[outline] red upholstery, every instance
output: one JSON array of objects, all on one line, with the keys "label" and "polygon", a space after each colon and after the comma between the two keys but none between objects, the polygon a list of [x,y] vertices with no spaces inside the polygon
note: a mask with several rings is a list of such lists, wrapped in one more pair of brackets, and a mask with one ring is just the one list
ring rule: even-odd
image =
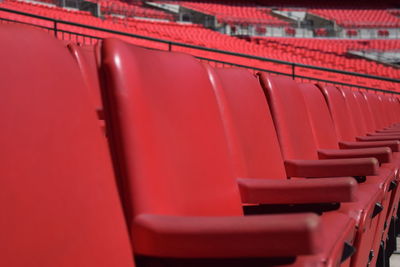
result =
[{"label": "red upholstery", "polygon": [[[205,69],[201,63],[185,54],[154,51],[130,45],[117,40],[104,40],[102,51],[102,65],[107,83],[107,114],[112,121],[111,141],[115,150],[118,172],[122,175],[128,218],[128,224],[132,232],[132,240],[135,251],[138,255],[187,258],[204,258],[294,256],[301,254],[311,254],[317,251],[320,228],[318,217],[311,215],[258,216],[250,218],[242,217],[242,207],[238,187],[231,169],[230,159],[217,103]],[[299,237],[291,240],[292,244],[289,249],[281,245],[279,235]],[[292,220],[295,227],[280,227],[283,220]],[[227,230],[236,242],[229,242],[220,236],[227,236]],[[258,230],[253,233],[249,231],[253,226]],[[209,244],[221,244],[217,249]],[[275,229],[282,229],[277,236]],[[197,227],[192,226],[197,220]]]},{"label": "red upholstery", "polygon": [[25,27],[6,25],[0,25],[1,44],[0,55],[1,59],[0,74],[2,87],[0,101],[0,119],[2,126],[0,136],[1,152],[0,182],[1,194],[0,209],[2,213],[0,223],[0,265],[9,267],[26,266],[42,267],[69,266],[95,267],[104,266],[134,266],[128,235],[115,183],[107,146],[96,122],[96,118],[83,80],[72,57],[64,46],[44,32]]}]

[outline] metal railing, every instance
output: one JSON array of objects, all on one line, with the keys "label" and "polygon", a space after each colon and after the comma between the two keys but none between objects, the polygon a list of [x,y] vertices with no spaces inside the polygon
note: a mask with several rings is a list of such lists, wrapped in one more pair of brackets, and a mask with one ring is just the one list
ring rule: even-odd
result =
[{"label": "metal railing", "polygon": [[[11,23],[19,23],[26,24],[44,29],[50,32],[60,39],[77,41],[87,44],[93,44],[105,37],[118,37],[126,40],[127,38],[134,43],[139,41],[146,41],[146,44],[138,43],[146,47],[172,51],[181,51],[189,53],[195,56],[201,60],[209,62],[215,65],[226,66],[233,66],[258,71],[282,75],[290,76],[294,79],[302,81],[313,81],[328,84],[339,85],[344,87],[355,88],[384,93],[393,94],[400,94],[394,90],[400,90],[400,79],[391,78],[346,71],[315,66],[291,62],[235,52],[205,47],[145,36],[121,31],[56,19],[6,8],[0,7],[0,22]],[[6,18],[2,12],[30,18],[34,20],[45,21],[49,25],[40,25],[40,23],[32,21],[27,22],[16,18]],[[383,89],[380,85],[386,84],[391,90]],[[88,30],[93,32],[90,34],[79,32]],[[340,80],[334,75],[342,75],[342,80]],[[355,82],[351,80],[355,78],[362,79]],[[74,30],[68,29],[67,26],[74,28]],[[369,86],[369,84],[374,84],[378,86]]]}]

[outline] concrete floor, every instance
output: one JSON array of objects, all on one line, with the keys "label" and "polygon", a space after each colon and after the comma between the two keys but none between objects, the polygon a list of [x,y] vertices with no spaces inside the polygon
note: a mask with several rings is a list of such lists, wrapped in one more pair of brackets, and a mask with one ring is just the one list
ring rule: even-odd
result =
[{"label": "concrete floor", "polygon": [[[390,267],[400,267],[400,254],[393,254],[390,258]],[[400,253],[400,238],[397,238],[397,253]]]},{"label": "concrete floor", "polygon": [[390,259],[390,267],[400,267],[400,255],[398,254],[393,254]]}]

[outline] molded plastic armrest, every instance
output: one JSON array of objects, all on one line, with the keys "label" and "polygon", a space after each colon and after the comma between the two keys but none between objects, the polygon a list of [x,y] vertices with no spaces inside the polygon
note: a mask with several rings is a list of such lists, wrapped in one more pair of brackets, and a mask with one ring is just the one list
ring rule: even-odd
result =
[{"label": "molded plastic armrest", "polygon": [[400,134],[400,132],[377,132],[373,133],[367,133],[367,136],[399,136]]},{"label": "molded plastic armrest", "polygon": [[143,214],[136,217],[132,227],[132,240],[136,254],[141,255],[159,257],[186,258],[227,258],[250,257],[287,257],[306,254],[318,253],[321,245],[320,240],[324,241],[319,216],[309,213],[301,214],[279,215],[233,216],[178,216]]},{"label": "molded plastic armrest", "polygon": [[315,160],[285,160],[285,166],[288,177],[300,177],[315,178],[332,177],[355,176],[369,176],[378,174],[378,163],[377,159],[373,158],[358,158],[354,159],[337,159]]},{"label": "molded plastic armrest", "polygon": [[392,129],[388,128],[390,129],[381,130],[377,130],[376,133],[391,133],[397,135],[399,134],[400,136],[400,129],[396,128],[398,129]]},{"label": "molded plastic armrest", "polygon": [[388,141],[378,141],[358,142],[349,142],[345,141],[339,142],[339,147],[343,149],[356,149],[363,148],[382,147],[388,147],[394,152],[399,152],[400,150],[400,141],[396,140],[390,140]]},{"label": "molded plastic armrest", "polygon": [[385,136],[359,136],[355,138],[357,139],[355,140],[364,142],[367,141],[381,141],[396,140],[400,140],[400,136],[396,135],[389,135]]},{"label": "molded plastic armrest", "polygon": [[387,163],[391,162],[392,150],[388,147],[377,147],[375,148],[352,149],[319,149],[318,152],[319,158],[322,159],[356,158],[365,158],[372,157],[378,160],[380,164]]},{"label": "molded plastic armrest", "polygon": [[350,177],[343,177],[342,179],[332,178],[315,179],[311,180],[305,179],[280,180],[245,178],[238,178],[238,182],[242,200],[243,203],[256,204],[298,204],[319,203],[342,202],[351,202],[356,199],[355,195],[357,190],[358,184],[354,178]]}]

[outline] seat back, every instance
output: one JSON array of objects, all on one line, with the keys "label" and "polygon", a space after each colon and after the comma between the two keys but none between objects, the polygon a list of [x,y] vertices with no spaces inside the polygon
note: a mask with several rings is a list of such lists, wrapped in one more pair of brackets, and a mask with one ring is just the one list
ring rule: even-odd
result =
[{"label": "seat back", "polygon": [[373,117],[371,108],[370,107],[364,94],[358,91],[353,91],[353,94],[359,105],[362,115],[364,119],[367,132],[374,132],[377,128],[374,117]]},{"label": "seat back", "polygon": [[382,118],[381,117],[383,116],[381,112],[381,109],[377,102],[378,100],[375,94],[368,93],[366,92],[362,92],[367,104],[370,107],[372,116],[375,123],[376,128],[373,130],[377,130],[382,128],[386,126]]},{"label": "seat back", "polygon": [[133,266],[132,254],[125,222],[116,186],[107,146],[100,130],[84,83],[74,60],[62,43],[42,31],[15,25],[0,25],[0,56],[1,60],[0,67],[1,93],[0,100],[0,145],[2,153],[0,155],[0,208],[1,212],[0,227],[0,265],[9,267],[24,266],[43,267],[66,266],[115,266],[126,267]]},{"label": "seat back", "polygon": [[366,121],[361,109],[360,104],[355,95],[353,90],[348,89],[344,88],[338,88],[344,97],[347,105],[348,111],[350,112],[350,116],[354,126],[355,134],[359,136],[367,135],[365,134],[369,131],[367,131]]},{"label": "seat back", "polygon": [[269,108],[264,94],[256,77],[246,70],[242,69],[215,69],[208,67],[210,78],[213,84],[220,108],[234,165],[235,177],[282,179],[287,179],[284,169],[283,161],[278,141]]},{"label": "seat back", "polygon": [[343,95],[336,87],[329,85],[320,85],[320,90],[324,95],[333,119],[337,135],[340,141],[354,141],[356,136],[354,127],[352,119],[351,119],[347,104]]},{"label": "seat back", "polygon": [[396,108],[393,104],[393,100],[391,96],[387,95],[381,95],[382,103],[383,103],[383,107],[387,113],[388,114],[389,124],[392,124],[396,122],[396,114],[395,112]]},{"label": "seat back", "polygon": [[394,115],[395,121],[396,123],[400,122],[400,108],[399,97],[398,99],[396,94],[395,96],[392,96],[391,98],[393,109],[395,116]]},{"label": "seat back", "polygon": [[92,100],[93,106],[97,113],[100,125],[103,131],[105,131],[104,113],[103,108],[101,92],[100,84],[99,65],[99,51],[100,42],[95,46],[88,46],[82,47],[75,44],[68,44],[68,47],[71,53],[77,62],[82,75]]},{"label": "seat back", "polygon": [[386,127],[390,125],[389,113],[386,109],[383,102],[382,95],[376,94],[372,94],[374,95],[375,103],[377,107],[379,110],[381,116],[380,119],[382,121],[383,125],[383,127]]},{"label": "seat back", "polygon": [[288,77],[280,76],[269,76],[261,73],[260,77],[260,81],[268,101],[277,133],[284,159],[317,159],[316,147],[311,125],[303,97],[295,81]]},{"label": "seat back", "polygon": [[397,123],[400,121],[400,106],[398,100],[398,99],[395,95],[390,97],[392,105],[392,107],[394,115],[394,122]]},{"label": "seat back", "polygon": [[338,149],[338,140],[336,135],[336,131],[334,125],[328,106],[323,95],[317,86],[313,84],[307,83],[300,83],[299,86],[305,101],[316,142],[318,148],[331,149]]},{"label": "seat back", "polygon": [[96,52],[95,47],[82,47],[75,44],[68,44],[68,48],[76,60],[78,64],[82,74],[84,80],[86,84],[95,107],[98,112],[101,112],[103,108],[102,103],[100,87],[100,83],[99,70],[98,63],[96,57]]},{"label": "seat back", "polygon": [[239,192],[233,173],[223,126],[215,95],[206,70],[200,61],[186,54],[158,51],[142,48],[117,40],[110,39],[103,42],[102,51],[102,66],[107,86],[106,117],[110,117],[110,138],[115,151],[117,167],[123,181],[129,224],[132,225],[136,216],[142,214],[154,214],[188,216],[197,216],[242,215],[242,210]]},{"label": "seat back", "polygon": [[391,104],[389,100],[386,95],[377,95],[377,97],[380,103],[381,109],[383,113],[385,122],[387,126],[391,125],[393,121],[392,114]]}]

